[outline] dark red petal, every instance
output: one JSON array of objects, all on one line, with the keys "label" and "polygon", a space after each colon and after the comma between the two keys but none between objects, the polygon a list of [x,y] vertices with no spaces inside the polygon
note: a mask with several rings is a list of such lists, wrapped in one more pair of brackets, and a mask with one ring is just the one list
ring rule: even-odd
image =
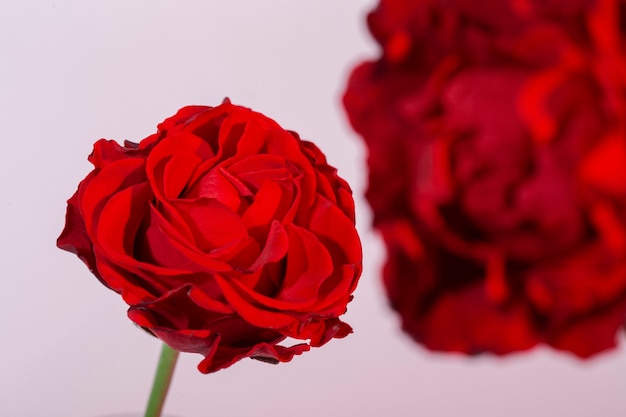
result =
[{"label": "dark red petal", "polygon": [[284,158],[280,156],[262,154],[252,156],[238,161],[231,165],[227,168],[228,172],[244,183],[251,189],[255,191],[259,189],[262,184],[268,181],[281,182],[287,183],[292,182],[295,173],[288,167]]},{"label": "dark red petal", "polygon": [[[274,128],[271,121],[263,117],[250,117],[253,113],[240,112],[238,111],[232,114],[230,118],[226,120],[223,126],[225,130],[224,138],[222,143],[228,147],[233,148],[233,145],[227,144],[226,140],[231,141],[236,138],[236,159],[242,159],[252,156],[265,153],[266,146],[271,137],[274,132]],[[235,134],[233,135],[233,129]]]},{"label": "dark red petal", "polygon": [[191,177],[197,166],[201,163],[202,159],[197,155],[190,152],[181,151],[176,153],[169,159],[164,168],[163,177],[164,194],[166,199],[175,199],[184,197],[183,192],[188,187]]},{"label": "dark red petal", "polygon": [[256,271],[266,264],[280,260],[286,255],[289,245],[288,235],[280,222],[275,220],[271,222],[271,226],[261,253],[249,270]]},{"label": "dark red petal", "polygon": [[313,233],[294,225],[288,225],[286,229],[288,234],[289,246],[284,279],[276,298],[282,300],[293,302],[308,302],[312,300],[317,300],[320,287],[333,273],[334,267],[332,259],[327,250]]},{"label": "dark red petal", "polygon": [[144,278],[122,267],[111,261],[103,254],[96,249],[96,263],[102,277],[102,281],[105,285],[121,295],[123,299],[127,304],[132,305],[147,301],[153,300],[159,296],[160,291],[164,287],[156,288],[160,286],[152,284],[152,280]]},{"label": "dark red petal", "polygon": [[174,116],[168,118],[164,121],[158,125],[158,129],[161,134],[166,134],[170,130],[181,125],[185,125],[191,121],[200,114],[212,109],[212,107],[204,106],[188,106],[180,109],[178,111]]},{"label": "dark red petal", "polygon": [[311,340],[311,346],[316,347],[320,347],[329,341],[334,338],[343,338],[352,333],[353,331],[349,325],[336,318],[331,318],[318,323],[321,325],[316,329],[317,331],[313,332],[308,336]]},{"label": "dark red petal", "polygon": [[101,210],[97,225],[94,230],[94,239],[99,247],[103,248],[110,257],[121,257],[132,258],[134,255],[136,235],[148,211],[152,193],[147,183],[140,183],[126,188],[112,195],[104,205]]},{"label": "dark red petal", "polygon": [[211,170],[195,182],[190,187],[185,193],[184,198],[188,199],[207,198],[216,200],[223,204],[234,212],[238,213],[242,204],[242,197],[253,194],[247,190],[242,193],[242,189],[233,183],[232,177],[225,172],[222,167],[217,167]]},{"label": "dark red petal", "polygon": [[622,301],[616,303],[607,305],[599,310],[593,311],[582,316],[574,319],[566,326],[557,328],[549,328],[546,332],[547,342],[555,348],[571,352],[582,358],[587,358],[598,353],[615,347],[617,343],[617,337],[622,328],[626,314],[626,303]]},{"label": "dark red petal", "polygon": [[420,319],[406,317],[403,326],[408,332],[431,349],[476,354],[486,352],[492,352],[496,354],[505,354],[530,348],[541,341],[532,326],[532,322],[528,312],[520,304],[506,307],[496,305],[491,303],[482,285],[476,285],[466,290],[440,295],[431,309]]},{"label": "dark red petal", "polygon": [[135,152],[136,148],[124,147],[121,146],[114,141],[110,140],[100,139],[94,145],[93,152],[89,156],[88,160],[97,168],[102,168],[111,163],[116,161],[133,157],[137,157],[137,152]]},{"label": "dark red petal", "polygon": [[[74,253],[81,259],[96,276],[99,276],[96,266],[92,243],[86,230],[85,223],[80,212],[79,203],[79,190],[77,190],[71,198],[67,202],[66,222],[63,230],[57,240],[57,246],[61,249]],[[93,171],[80,183],[79,188],[87,186],[95,174]]]},{"label": "dark red petal", "polygon": [[266,343],[259,343],[252,348],[246,349],[233,347],[229,348],[217,349],[215,355],[202,361],[197,368],[203,373],[211,373],[223,369],[244,358],[248,357],[270,363],[289,362],[295,355],[299,355],[310,350],[310,346],[304,343],[288,347]]},{"label": "dark red petal", "polygon": [[181,217],[185,219],[193,234],[196,243],[199,249],[206,253],[212,250],[228,244],[240,241],[248,237],[247,230],[240,217],[230,209],[218,201],[211,199],[199,199],[194,201],[180,200],[173,202],[173,206]]},{"label": "dark red petal", "polygon": [[360,264],[354,265],[344,265],[335,269],[330,277],[324,281],[319,290],[317,303],[315,309],[318,314],[338,316],[345,313],[347,303],[353,299],[351,295],[356,288],[362,269]]},{"label": "dark red petal", "polygon": [[[173,184],[168,184],[171,194],[179,195],[176,191],[187,184],[193,183],[196,172],[202,165],[208,161],[214,161],[214,154],[212,148],[200,138],[192,134],[186,133],[178,133],[164,138],[154,147],[148,156],[146,164],[146,175],[150,182],[151,186],[159,200],[166,200],[166,181]],[[176,171],[177,166],[168,168],[168,165],[173,157],[180,153],[184,155],[176,158],[173,164],[179,163],[179,167],[184,169],[180,172]],[[173,174],[181,178],[170,177]],[[185,168],[185,160],[189,164]]]},{"label": "dark red petal", "polygon": [[309,229],[313,232],[329,251],[335,264],[360,264],[362,259],[362,253],[360,240],[353,223],[338,207],[328,200],[317,195],[311,210]]},{"label": "dark red petal", "polygon": [[[236,279],[217,276],[215,277],[225,297],[239,315],[254,326],[277,330],[298,326],[300,322],[296,316],[286,312],[279,311],[275,311],[275,305],[280,304],[271,298],[258,294],[246,287]],[[286,306],[290,306],[294,303],[286,303],[284,302],[280,303]]]},{"label": "dark red petal", "polygon": [[[175,350],[202,354],[206,357],[199,365],[199,371],[206,373],[222,369],[245,357],[250,357],[271,362],[288,361],[295,355],[310,349],[307,343],[289,347],[275,345],[285,337],[278,333],[254,327],[237,317],[212,314],[208,311],[203,313],[191,303],[188,297],[188,288],[184,287],[166,294],[156,301],[133,306],[129,309],[128,315],[134,322],[150,331]],[[202,322],[196,321],[203,317],[208,320]]]},{"label": "dark red petal", "polygon": [[175,271],[179,268],[188,268],[193,271],[223,272],[232,270],[232,267],[227,263],[214,258],[203,252],[186,236],[180,232],[184,232],[178,224],[173,224],[167,219],[153,206],[151,205],[150,212],[149,224],[147,228],[145,237],[148,241],[141,243],[141,248],[155,266],[162,265]]},{"label": "dark red petal", "polygon": [[212,276],[205,277],[201,282],[194,283],[189,290],[188,294],[190,299],[196,304],[202,308],[211,311],[227,315],[231,315],[235,312],[232,307],[226,303],[222,296],[221,291],[215,282]]},{"label": "dark red petal", "polygon": [[116,161],[109,164],[100,170],[90,181],[89,186],[84,188],[79,200],[80,207],[79,208],[85,222],[85,226],[88,233],[92,233],[94,226],[97,227],[98,217],[103,206],[109,198],[117,192],[135,184],[139,184],[145,181],[145,171],[144,173],[145,162],[141,159],[134,158]]},{"label": "dark red petal", "polygon": [[616,133],[606,138],[584,156],[579,169],[581,178],[585,185],[597,190],[613,195],[622,195],[626,194],[626,171],[624,168],[626,165],[626,143],[622,134]]},{"label": "dark red petal", "polygon": [[293,195],[287,190],[274,181],[266,181],[260,187],[254,197],[254,201],[242,215],[242,220],[251,235],[261,242],[267,235],[274,220],[282,221],[286,213],[293,201]]},{"label": "dark red petal", "polygon": [[566,256],[545,262],[530,269],[525,280],[526,297],[531,304],[554,324],[567,322],[570,317],[575,317],[611,304],[626,296],[626,259],[622,253],[614,253],[601,243],[591,244],[591,243]]}]

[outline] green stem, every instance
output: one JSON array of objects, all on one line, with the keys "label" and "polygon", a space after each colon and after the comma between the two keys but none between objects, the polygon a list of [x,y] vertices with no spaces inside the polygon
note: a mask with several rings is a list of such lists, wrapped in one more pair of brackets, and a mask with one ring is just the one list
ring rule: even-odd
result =
[{"label": "green stem", "polygon": [[150,396],[148,402],[144,417],[160,417],[170,384],[174,371],[178,357],[179,351],[172,349],[165,344],[163,344]]}]

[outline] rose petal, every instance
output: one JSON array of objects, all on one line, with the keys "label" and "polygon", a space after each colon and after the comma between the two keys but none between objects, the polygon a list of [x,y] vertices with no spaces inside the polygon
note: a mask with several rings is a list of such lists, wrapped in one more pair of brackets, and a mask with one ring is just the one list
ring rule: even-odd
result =
[{"label": "rose petal", "polygon": [[332,275],[334,268],[331,256],[314,234],[300,227],[293,225],[286,226],[289,242],[289,249],[287,253],[287,258],[285,276],[281,287],[275,298],[293,302],[305,302],[317,299],[319,290],[324,281]]},{"label": "rose petal", "polygon": [[170,199],[174,199],[181,198],[183,192],[188,185],[192,174],[202,160],[198,155],[189,152],[179,151],[170,158],[165,166],[163,174],[164,192],[165,198]]},{"label": "rose petal", "polygon": [[216,200],[223,204],[234,212],[239,212],[242,202],[242,196],[248,195],[252,195],[249,191],[242,193],[242,190],[234,185],[230,176],[225,175],[226,173],[223,168],[217,168],[210,171],[198,180],[189,188],[185,194],[186,199],[208,198]]},{"label": "rose petal", "polygon": [[617,336],[623,325],[626,314],[626,303],[620,302],[607,305],[601,309],[574,319],[564,326],[560,324],[558,327],[550,328],[546,331],[546,336],[547,342],[555,348],[571,352],[582,358],[587,358],[593,355],[615,347],[617,343]]},{"label": "rose petal", "polygon": [[[154,147],[148,156],[146,164],[146,173],[155,194],[159,200],[178,197],[178,189],[191,182],[193,173],[203,161],[211,161],[215,158],[212,148],[200,138],[192,134],[186,133],[181,133],[164,138]],[[173,163],[171,161],[177,153],[183,156],[177,156]],[[176,165],[167,169],[169,162]],[[166,192],[166,181],[168,181],[169,192]],[[179,173],[178,168],[184,168]],[[173,171],[175,176],[171,178]],[[185,166],[186,162],[190,165]]]},{"label": "rose petal", "polygon": [[135,149],[121,146],[114,141],[110,140],[101,139],[94,144],[93,152],[88,159],[96,168],[102,168],[113,162],[137,156],[137,152],[134,152]]},{"label": "rose petal", "polygon": [[185,218],[187,223],[191,229],[196,243],[199,249],[206,252],[224,245],[239,241],[248,237],[247,230],[241,219],[238,215],[223,204],[218,201],[211,199],[198,199],[193,201],[181,200],[173,202],[173,206],[181,217]]},{"label": "rose petal", "polygon": [[258,241],[262,241],[267,234],[274,220],[281,221],[289,208],[293,200],[293,196],[287,190],[277,183],[272,181],[266,181],[261,185],[256,194],[252,203],[242,216],[242,220],[251,235]]},{"label": "rose petal", "polygon": [[538,343],[539,339],[532,328],[530,318],[522,306],[517,305],[504,308],[491,304],[481,286],[477,285],[460,292],[440,295],[437,302],[423,320],[414,322],[405,321],[402,325],[409,329],[413,326],[423,329],[412,333],[420,336],[420,340],[430,349],[462,352],[472,354],[487,352],[492,352],[496,354],[504,354],[528,349]]},{"label": "rose petal", "polygon": [[339,208],[328,200],[318,195],[315,199],[311,211],[309,228],[326,247],[329,251],[335,264],[360,264],[362,256],[361,249],[360,240],[352,222]]},{"label": "rose petal", "polygon": [[94,223],[97,219],[100,211],[108,199],[117,192],[130,186],[144,182],[145,178],[144,169],[145,163],[142,159],[134,158],[114,161],[101,169],[91,180],[88,187],[85,187],[79,199],[80,203],[80,210],[85,222],[86,231],[91,234]]},{"label": "rose petal", "polygon": [[[226,263],[214,258],[208,254],[201,251],[195,244],[180,233],[180,228],[176,227],[158,211],[151,205],[149,216],[149,226],[146,231],[150,236],[145,248],[157,265],[183,265],[189,267],[191,271],[223,272],[232,270],[232,267]],[[178,264],[175,260],[182,263]]]},{"label": "rose petal", "polygon": [[95,174],[93,171],[80,183],[78,189],[74,194],[67,202],[66,222],[63,230],[57,240],[57,246],[61,249],[66,250],[75,254],[86,264],[91,272],[101,279],[96,267],[95,255],[93,253],[93,246],[87,232],[83,218],[80,212],[79,203],[79,194],[81,189],[87,186]]},{"label": "rose petal", "polygon": [[284,157],[262,154],[245,158],[231,165],[227,168],[229,173],[241,181],[254,191],[258,190],[262,184],[268,181],[291,183],[294,177],[294,168],[288,167]]},{"label": "rose petal", "polygon": [[183,126],[189,123],[195,119],[200,115],[209,111],[214,108],[206,106],[187,106],[178,110],[178,112],[173,116],[166,119],[161,123],[157,127],[159,131],[162,135],[167,134],[169,130],[171,130],[177,127]]}]

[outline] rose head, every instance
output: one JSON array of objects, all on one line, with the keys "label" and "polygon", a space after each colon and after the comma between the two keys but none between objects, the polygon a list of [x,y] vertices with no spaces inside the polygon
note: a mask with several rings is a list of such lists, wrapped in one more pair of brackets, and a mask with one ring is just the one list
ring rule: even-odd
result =
[{"label": "rose head", "polygon": [[[562,2],[554,1],[471,2],[462,0],[413,2],[384,0],[368,20],[377,40],[385,39],[381,59],[356,67],[343,100],[353,126],[364,137],[369,149],[370,184],[367,195],[389,253],[383,276],[390,300],[402,318],[404,330],[430,349],[471,353],[489,352],[505,354],[545,343],[585,358],[615,345],[615,336],[626,319],[626,77],[625,35],[620,19],[626,16],[625,1],[609,0]],[[451,21],[444,35],[433,32],[433,42],[424,42],[422,26],[447,13]],[[404,32],[405,42],[390,40]],[[473,37],[448,35],[473,32]],[[486,3],[499,5],[488,10]]]},{"label": "rose head", "polygon": [[309,341],[310,346],[321,346],[330,339],[345,337],[352,329],[337,318],[345,312],[361,271],[361,247],[354,223],[354,204],[349,186],[326,161],[319,149],[261,114],[226,102],[216,107],[187,106],[158,126],[158,132],[137,144],[128,142],[121,146],[113,141],[99,140],[89,158],[95,169],[84,179],[68,203],[65,229],[58,240],[58,247],[77,254],[102,283],[122,296],[129,307],[129,318],[176,350],[205,355],[198,369],[206,374],[228,366],[245,356],[276,363],[310,350],[307,342],[287,347],[277,344],[287,337]]}]

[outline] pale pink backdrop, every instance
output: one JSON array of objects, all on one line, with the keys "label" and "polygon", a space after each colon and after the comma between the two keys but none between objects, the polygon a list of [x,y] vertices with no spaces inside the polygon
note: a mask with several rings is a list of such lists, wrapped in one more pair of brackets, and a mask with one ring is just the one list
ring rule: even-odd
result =
[{"label": "pale pink backdrop", "polygon": [[345,317],[356,333],[276,367],[247,359],[218,374],[202,375],[196,369],[200,356],[185,354],[181,357],[166,409],[168,414],[184,417],[220,416],[257,417],[419,416],[438,417],[478,416],[485,417],[623,417],[626,413],[626,350],[622,347],[587,363],[543,348],[502,359],[488,357],[474,358],[428,353],[401,334],[396,317],[387,308],[379,278],[384,248],[369,228],[370,212],[362,197],[365,185],[364,148],[348,127],[339,100],[350,67],[360,59],[373,55],[377,49],[365,31],[364,16],[374,1],[233,0],[165,1],[161,0],[3,1],[0,10],[0,192],[0,252],[0,417],[90,417],[142,411],[148,393],[160,344],[130,324],[122,301],[93,278],[77,258],[55,248],[55,240],[63,225],[66,200],[90,169],[86,157],[99,137],[138,140],[154,132],[156,124],[186,104],[218,104],[225,96],[272,117],[284,126],[316,142],[354,188],[365,258],[363,278]]}]

